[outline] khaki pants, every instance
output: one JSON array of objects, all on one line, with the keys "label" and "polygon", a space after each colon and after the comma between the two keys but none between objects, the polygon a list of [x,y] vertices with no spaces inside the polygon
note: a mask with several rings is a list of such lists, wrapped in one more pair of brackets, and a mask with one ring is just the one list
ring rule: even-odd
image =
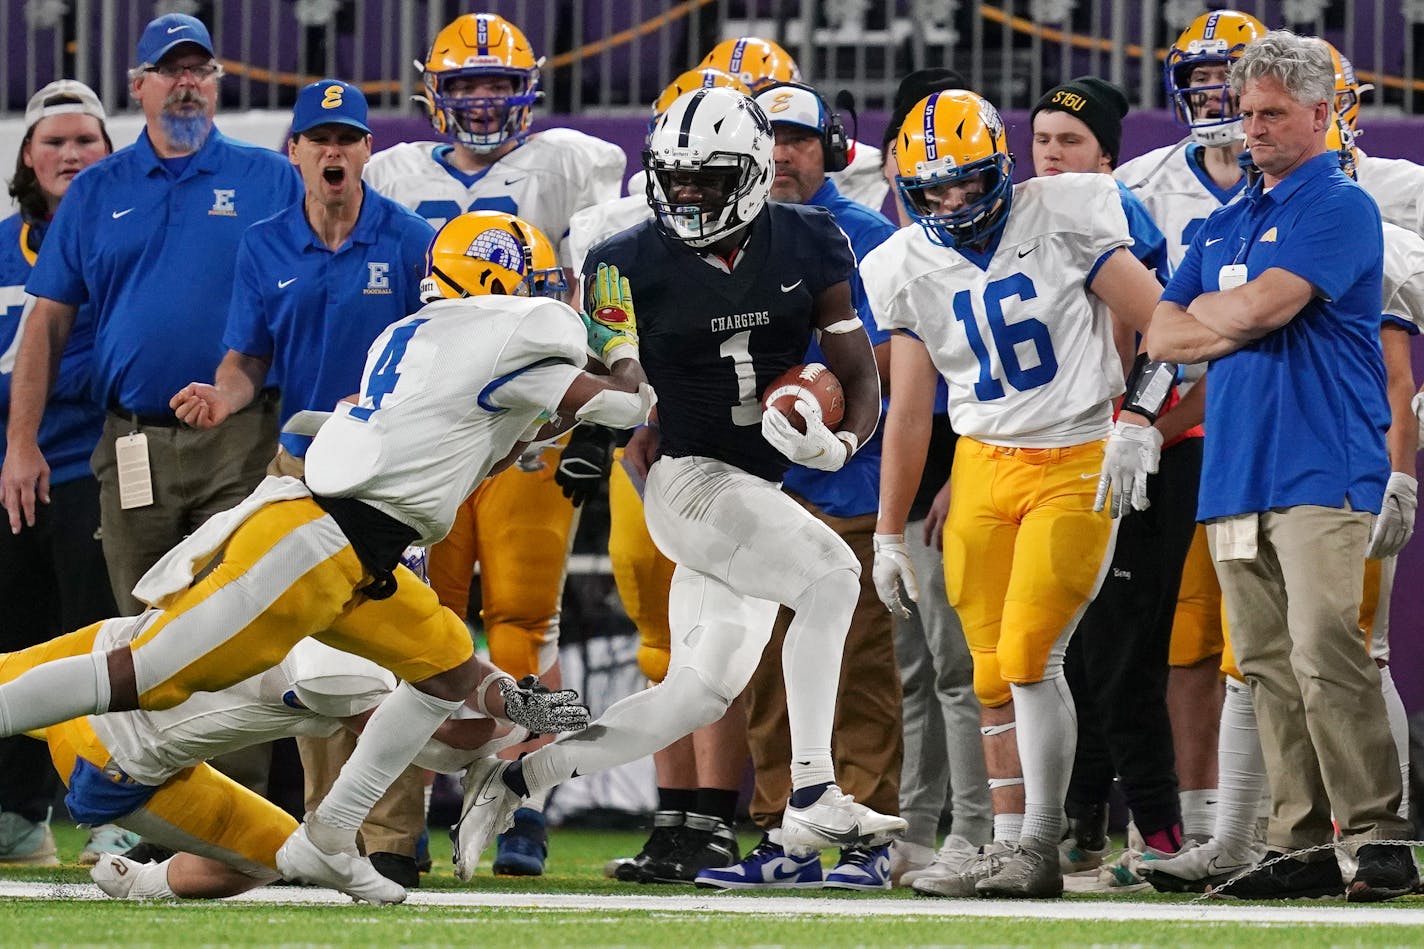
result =
[{"label": "khaki pants", "polygon": [[[154,563],[214,514],[235,506],[259,484],[276,449],[278,401],[274,393],[261,393],[253,403],[212,430],[197,430],[186,426],[145,427],[124,416],[109,414],[90,462],[100,485],[102,546],[116,603],[122,615],[137,615],[144,607],[130,591]],[[120,501],[115,444],[118,438],[140,430],[147,438],[154,502],[146,507],[123,510]]]},{"label": "khaki pants", "polygon": [[[861,564],[861,591],[845,643],[831,747],[839,788],[867,806],[883,814],[898,814],[900,777],[903,752],[902,697],[892,618],[874,591],[872,542],[876,515],[842,519],[826,515],[807,502],[796,499],[844,540]],[[748,740],[757,776],[750,814],[761,828],[779,827],[791,790],[790,778],[791,744],[782,666],[782,647],[793,613],[782,606],[771,637],[743,695],[748,723]]]},{"label": "khaki pants", "polygon": [[[360,830],[362,848],[365,853],[391,853],[414,857],[418,838],[425,831],[424,777],[422,769],[412,766],[406,769],[374,806]],[[296,739],[304,771],[304,797],[306,812],[313,812],[332,787],[341,768],[349,758],[356,745],[356,736],[344,730],[328,738],[300,737]],[[280,448],[268,467],[268,474],[304,477],[304,461]]]},{"label": "khaki pants", "polygon": [[[1378,670],[1367,651],[1358,628],[1366,544],[1372,521],[1370,513],[1304,505],[1261,513],[1258,519],[1257,553],[1253,560],[1217,561],[1216,568],[1221,584],[1231,645],[1252,695],[1274,802],[1266,842],[1274,849],[1295,850],[1332,840],[1332,814],[1345,838],[1360,841],[1407,838],[1410,830],[1396,814],[1401,797],[1399,764],[1387,723]],[[1220,523],[1208,524],[1208,541],[1216,558],[1224,530]]]}]

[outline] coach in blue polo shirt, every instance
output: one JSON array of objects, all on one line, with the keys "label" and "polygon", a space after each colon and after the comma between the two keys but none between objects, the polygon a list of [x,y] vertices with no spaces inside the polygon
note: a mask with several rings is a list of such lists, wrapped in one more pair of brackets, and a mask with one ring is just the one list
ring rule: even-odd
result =
[{"label": "coach in blue polo shirt", "polygon": [[[366,99],[357,87],[327,78],[301,89],[294,111],[288,158],[301,174],[305,197],[246,231],[238,249],[236,278],[224,341],[228,349],[211,383],[190,382],[171,400],[177,417],[199,429],[226,428],[270,379],[282,390],[282,423],[301,410],[331,411],[340,399],[357,392],[370,345],[387,326],[420,308],[419,288],[433,231],[424,219],[362,184],[362,173],[372,153]],[[373,809],[361,831],[366,850],[377,870],[407,887],[417,886],[416,844],[425,827],[422,774],[408,768]],[[331,739],[303,738],[298,741],[306,773],[308,809],[316,807],[355,745],[354,736],[344,734]],[[271,473],[301,476],[310,437],[284,433]]]},{"label": "coach in blue polo shirt", "polygon": [[137,142],[80,173],[60,207],[25,290],[38,298],[14,373],[3,483],[4,502],[13,521],[32,522],[36,499],[48,496],[49,465],[34,440],[61,352],[80,304],[89,304],[95,314],[94,385],[96,398],[109,413],[91,464],[100,483],[103,545],[116,600],[124,612],[139,611],[130,589],[155,561],[212,514],[237,504],[261,478],[276,446],[275,398],[262,398],[221,434],[182,427],[168,405],[173,392],[193,378],[210,378],[224,351],[222,340],[239,238],[247,227],[291,203],[300,195],[298,179],[282,155],[227,139],[212,126],[221,71],[207,27],[189,15],[169,14],[149,22],[137,43],[138,66],[130,72],[130,90],[147,120]]},{"label": "coach in blue polo shirt", "polygon": [[1410,892],[1419,879],[1410,848],[1371,842],[1410,837],[1410,826],[1397,814],[1402,788],[1376,666],[1365,649],[1358,627],[1366,544],[1390,474],[1384,435],[1390,419],[1379,338],[1383,246],[1379,212],[1373,201],[1344,174],[1323,143],[1334,93],[1334,69],[1323,42],[1278,30],[1248,46],[1231,73],[1252,158],[1263,174],[1239,201],[1215,212],[1200,229],[1156,312],[1147,342],[1153,357],[1188,363],[1210,358],[1205,449],[1198,515],[1207,524],[1237,661],[1251,688],[1273,797],[1267,857],[1332,841],[1332,813],[1346,842],[1358,844],[1359,869],[1347,889],[1331,850],[1258,867],[1226,892],[1245,898],[1304,897],[1347,893],[1351,900],[1380,900]]}]

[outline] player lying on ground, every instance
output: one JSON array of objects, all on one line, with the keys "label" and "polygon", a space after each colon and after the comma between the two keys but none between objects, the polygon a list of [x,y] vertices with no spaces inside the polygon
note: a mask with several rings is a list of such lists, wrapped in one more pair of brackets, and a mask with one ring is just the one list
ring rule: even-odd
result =
[{"label": "player lying on ground", "polygon": [[[144,865],[109,854],[93,870],[94,879],[110,896],[134,898],[231,896],[279,878],[275,853],[297,824],[287,813],[203,763],[211,757],[285,737],[332,735],[343,727],[359,733],[378,704],[398,686],[395,676],[373,663],[309,639],[299,642],[279,665],[222,691],[198,693],[172,709],[155,712],[130,711],[70,720],[32,735],[47,741],[55,767],[70,790],[65,800],[74,818],[87,823],[116,822],[163,846],[186,852],[160,864]],[[585,728],[589,716],[571,691],[550,692],[521,685],[481,659],[482,679],[455,717],[443,723],[414,759],[419,766],[448,773],[533,735]],[[33,648],[42,652],[71,652],[85,647],[96,656],[129,644],[162,615],[152,609],[139,616],[110,619]],[[11,667],[27,665],[34,657],[16,655],[0,659],[0,682]]]}]

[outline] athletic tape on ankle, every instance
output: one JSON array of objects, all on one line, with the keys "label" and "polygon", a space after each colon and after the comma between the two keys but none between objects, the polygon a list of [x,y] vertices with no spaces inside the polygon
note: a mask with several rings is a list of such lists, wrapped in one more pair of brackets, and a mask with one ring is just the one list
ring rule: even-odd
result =
[{"label": "athletic tape on ankle", "polygon": [[491,718],[499,718],[488,708],[486,696],[490,685],[499,679],[507,679],[514,683],[513,677],[501,671],[495,671],[486,676],[480,683],[475,692],[476,704],[477,709],[485,716]]}]

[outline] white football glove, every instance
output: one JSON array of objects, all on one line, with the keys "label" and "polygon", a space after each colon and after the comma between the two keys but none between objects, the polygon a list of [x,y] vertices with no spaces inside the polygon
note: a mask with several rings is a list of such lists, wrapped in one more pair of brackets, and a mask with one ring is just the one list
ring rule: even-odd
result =
[{"label": "white football glove", "polygon": [[1094,511],[1102,511],[1110,491],[1111,495],[1110,515],[1116,519],[1132,509],[1143,511],[1150,505],[1147,496],[1147,476],[1157,472],[1163,439],[1159,430],[1152,426],[1119,421],[1115,423],[1105,447],[1104,460],[1093,507]]},{"label": "white football glove", "polygon": [[851,440],[855,437],[848,433],[833,433],[822,421],[819,406],[799,399],[796,404],[797,410],[806,423],[806,433],[797,432],[785,413],[775,410],[763,411],[761,425],[763,438],[793,463],[825,471],[837,471],[847,462],[854,450]]},{"label": "white football glove", "polygon": [[1411,401],[1411,407],[1418,420],[1420,439],[1421,444],[1424,444],[1424,389],[1415,394]]},{"label": "white football glove", "polygon": [[873,564],[873,580],[877,594],[889,611],[903,618],[911,616],[909,607],[901,597],[901,586],[909,601],[918,601],[918,584],[903,534],[875,534],[873,538],[874,559]]},{"label": "white football glove", "polygon": [[1381,511],[1376,520],[1369,539],[1367,558],[1384,559],[1399,553],[1413,534],[1417,505],[1417,479],[1401,472],[1391,472],[1386,486]]}]

